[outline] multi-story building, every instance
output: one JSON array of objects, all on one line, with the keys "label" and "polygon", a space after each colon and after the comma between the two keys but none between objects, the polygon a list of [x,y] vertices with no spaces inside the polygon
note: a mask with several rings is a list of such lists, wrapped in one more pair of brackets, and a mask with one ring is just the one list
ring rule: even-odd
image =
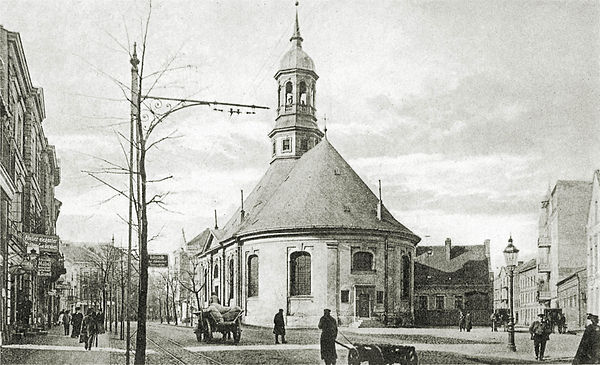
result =
[{"label": "multi-story building", "polygon": [[[494,286],[494,310],[499,309],[510,309],[510,273],[507,267],[503,266],[499,270],[498,274],[494,276],[493,284]],[[523,265],[523,261],[519,261],[517,265],[513,270],[513,310],[515,323],[519,322],[520,318],[521,288],[520,287],[520,271]]]},{"label": "multi-story building", "polygon": [[8,339],[17,328],[41,322],[52,321],[53,311],[57,306],[53,294],[53,286],[63,268],[59,252],[44,254],[44,262],[51,262],[51,275],[47,277],[36,274],[41,252],[36,252],[27,247],[24,238],[24,233],[35,233],[54,236],[61,202],[54,197],[54,187],[60,183],[60,171],[53,146],[48,144],[42,126],[45,115],[43,91],[32,84],[19,33],[8,31],[0,26],[0,196],[0,248],[1,264],[0,287],[1,291],[0,312],[3,338]]},{"label": "multi-story building", "polygon": [[444,246],[418,246],[414,270],[415,280],[415,323],[422,325],[457,325],[460,311],[471,313],[474,324],[481,325],[488,324],[493,304],[493,285],[490,275],[490,263],[489,240],[485,240],[484,245],[452,245],[451,239],[447,238]]},{"label": "multi-story building", "polygon": [[600,190],[600,170],[596,170],[593,175],[592,184],[592,190],[590,203],[588,211],[588,215],[586,231],[587,253],[587,312],[595,314],[600,314],[600,252],[598,248],[599,244],[600,228],[600,214],[599,210]]},{"label": "multi-story building", "polygon": [[518,267],[515,274],[515,281],[518,277],[519,289],[519,302],[517,307],[517,311],[519,319],[518,324],[529,325],[535,320],[537,320],[537,315],[543,312],[544,307],[538,302],[538,280],[537,263],[535,259],[531,259]]},{"label": "multi-story building", "polygon": [[588,221],[588,214],[590,203],[592,186],[591,182],[581,181],[571,181],[559,180],[542,202],[539,223],[538,254],[537,261],[539,275],[538,280],[538,300],[545,306],[549,308],[558,308],[558,297],[557,286],[558,282],[574,273],[582,267],[586,266],[588,253],[587,248],[586,225]]},{"label": "multi-story building", "polygon": [[586,273],[586,268],[581,268],[570,275],[562,279],[557,283],[558,307],[561,308],[566,320],[566,324],[569,329],[581,329],[585,327],[587,310],[586,301],[587,284]]}]

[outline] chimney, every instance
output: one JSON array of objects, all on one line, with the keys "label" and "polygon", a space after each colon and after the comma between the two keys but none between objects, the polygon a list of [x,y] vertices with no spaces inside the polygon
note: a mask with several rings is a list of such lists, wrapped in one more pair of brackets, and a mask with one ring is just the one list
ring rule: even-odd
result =
[{"label": "chimney", "polygon": [[377,218],[380,222],[382,219],[382,208],[381,189],[381,180],[377,180],[379,181],[379,198],[377,206]]},{"label": "chimney", "polygon": [[241,202],[240,219],[240,223],[242,223],[244,219],[245,213],[243,204],[244,202],[244,197],[243,190],[241,190]]},{"label": "chimney", "polygon": [[485,239],[484,242],[485,252],[485,256],[489,261],[490,255],[490,239]]},{"label": "chimney", "polygon": [[450,261],[451,257],[451,240],[450,238],[446,238],[445,243],[445,248],[446,260],[449,261]]},{"label": "chimney", "polygon": [[214,228],[217,229],[218,229],[217,211],[215,208],[214,213],[214,220],[215,224]]}]

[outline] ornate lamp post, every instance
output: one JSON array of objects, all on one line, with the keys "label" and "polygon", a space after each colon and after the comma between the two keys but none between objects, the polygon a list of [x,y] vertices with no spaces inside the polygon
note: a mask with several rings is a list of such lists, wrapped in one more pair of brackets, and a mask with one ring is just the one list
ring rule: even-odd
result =
[{"label": "ornate lamp post", "polygon": [[509,336],[508,338],[509,342],[508,346],[510,351],[516,352],[514,336],[514,308],[513,301],[514,303],[513,292],[513,286],[514,270],[517,264],[518,254],[519,250],[513,245],[512,235],[508,240],[508,244],[503,251],[507,268],[509,273],[509,299],[510,307],[509,330]]}]

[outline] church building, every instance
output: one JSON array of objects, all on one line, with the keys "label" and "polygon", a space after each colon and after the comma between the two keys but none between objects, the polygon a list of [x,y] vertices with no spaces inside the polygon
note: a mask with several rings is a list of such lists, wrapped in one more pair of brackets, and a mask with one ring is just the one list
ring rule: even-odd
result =
[{"label": "church building", "polygon": [[361,179],[332,145],[316,123],[316,83],[318,78],[313,61],[303,50],[297,15],[290,49],[284,55],[275,76],[277,83],[277,116],[273,129],[269,132],[271,161],[264,175],[251,193],[242,199],[240,208],[221,229],[207,229],[188,243],[199,247],[200,282],[206,283],[202,295],[205,305],[214,292],[223,304],[240,306],[244,311],[243,323],[272,327],[273,316],[281,307],[285,311],[287,327],[315,327],[326,307],[341,325],[349,325],[365,319],[376,319],[401,325],[413,324],[413,277],[415,246],[421,239],[393,217],[380,200]]}]

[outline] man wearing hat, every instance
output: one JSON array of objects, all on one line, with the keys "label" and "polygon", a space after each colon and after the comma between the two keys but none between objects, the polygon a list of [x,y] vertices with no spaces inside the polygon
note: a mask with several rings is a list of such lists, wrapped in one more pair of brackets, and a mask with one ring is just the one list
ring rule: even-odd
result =
[{"label": "man wearing hat", "polygon": [[547,322],[546,317],[544,314],[541,313],[537,315],[541,318],[533,322],[530,327],[529,331],[531,335],[531,338],[534,342],[534,349],[537,361],[543,361],[544,354],[546,346],[546,343],[549,339],[549,334],[551,333],[551,329]]},{"label": "man wearing hat", "polygon": [[335,365],[337,356],[335,345],[335,340],[337,336],[337,322],[330,314],[331,311],[328,309],[324,309],[324,314],[321,318],[319,323],[318,328],[322,330],[320,341],[320,347],[321,357],[325,362],[326,365]]},{"label": "man wearing hat", "polygon": [[589,323],[586,327],[576,354],[573,361],[573,364],[595,364],[600,363],[600,326],[598,326],[598,316],[590,313],[589,312],[587,318]]}]

